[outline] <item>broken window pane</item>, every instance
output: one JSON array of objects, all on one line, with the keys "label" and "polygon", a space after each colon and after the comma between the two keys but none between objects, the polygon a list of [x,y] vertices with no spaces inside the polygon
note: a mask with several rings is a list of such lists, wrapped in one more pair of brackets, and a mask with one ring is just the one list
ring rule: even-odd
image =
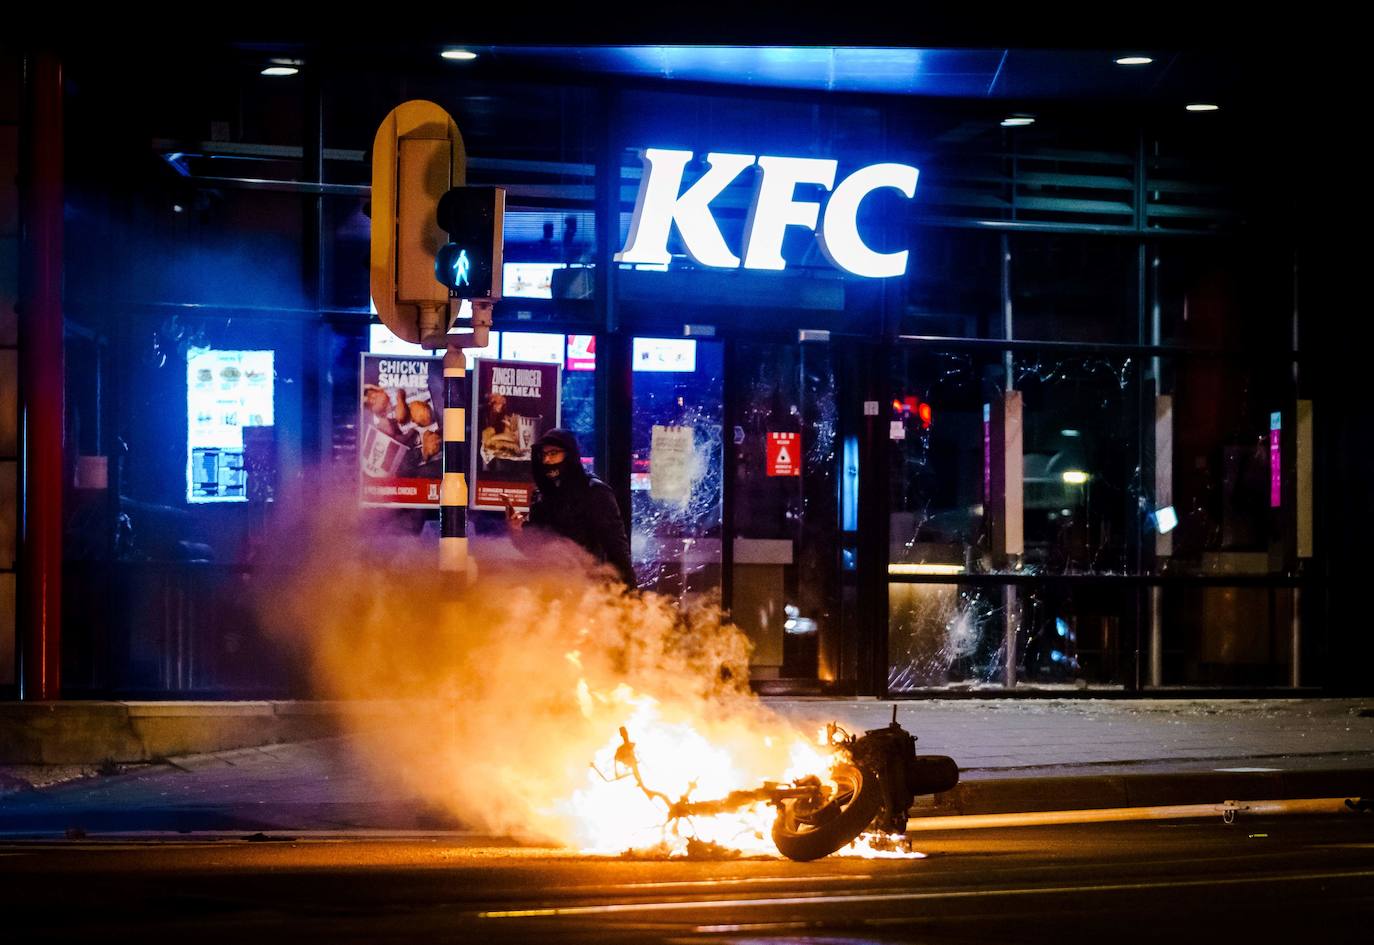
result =
[{"label": "broken window pane", "polygon": [[687,601],[691,596],[719,591],[721,568],[722,398],[722,345],[718,342],[700,342],[689,339],[640,339],[637,344],[631,441],[631,536],[632,556],[640,586]]}]

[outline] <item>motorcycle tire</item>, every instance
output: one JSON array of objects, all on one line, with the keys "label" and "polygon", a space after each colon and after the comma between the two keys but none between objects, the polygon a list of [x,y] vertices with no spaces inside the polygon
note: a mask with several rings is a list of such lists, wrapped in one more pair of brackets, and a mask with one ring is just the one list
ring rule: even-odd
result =
[{"label": "motorcycle tire", "polygon": [[819,859],[839,850],[857,838],[870,824],[882,805],[883,794],[877,778],[873,773],[857,766],[844,764],[836,766],[832,774],[840,789],[838,810],[820,823],[812,824],[802,822],[796,817],[794,801],[784,804],[773,826],[772,837],[780,853],[793,861],[807,862]]}]

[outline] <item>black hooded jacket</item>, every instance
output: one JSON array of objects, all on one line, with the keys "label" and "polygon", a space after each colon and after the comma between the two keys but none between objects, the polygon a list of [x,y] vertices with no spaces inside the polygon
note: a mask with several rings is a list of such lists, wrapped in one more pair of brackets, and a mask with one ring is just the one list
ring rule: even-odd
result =
[{"label": "black hooded jacket", "polygon": [[[636,583],[631,561],[629,544],[618,504],[610,487],[586,472],[582,465],[579,446],[574,435],[565,429],[553,429],[541,436],[533,446],[531,455],[534,479],[537,489],[529,514],[528,525],[567,538],[583,548],[598,560],[610,564],[628,586],[634,587]],[[544,447],[561,447],[566,455],[555,483],[545,473],[542,460]]]}]

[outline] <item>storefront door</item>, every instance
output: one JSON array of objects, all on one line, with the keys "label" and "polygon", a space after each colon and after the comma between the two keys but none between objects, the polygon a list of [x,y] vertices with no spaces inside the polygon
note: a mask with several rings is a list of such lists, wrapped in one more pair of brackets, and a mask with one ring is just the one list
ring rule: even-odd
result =
[{"label": "storefront door", "polygon": [[639,338],[635,340],[632,448],[632,546],[641,586],[691,603],[718,597],[730,618],[752,641],[751,678],[778,686],[805,689],[841,678],[842,489],[843,450],[838,434],[835,376],[828,345]]}]

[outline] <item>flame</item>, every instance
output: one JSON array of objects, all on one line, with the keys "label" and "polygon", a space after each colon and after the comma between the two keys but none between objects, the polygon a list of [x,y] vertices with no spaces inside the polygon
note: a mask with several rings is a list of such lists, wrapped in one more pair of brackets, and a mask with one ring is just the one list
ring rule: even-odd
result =
[{"label": "flame", "polygon": [[[747,853],[778,856],[770,834],[776,811],[765,802],[728,814],[669,821],[664,800],[651,800],[630,777],[607,781],[596,772],[613,775],[621,725],[629,731],[646,787],[672,798],[708,801],[809,775],[827,779],[834,755],[823,728],[819,739],[762,704],[747,688],[749,645],[744,635],[710,605],[681,611],[675,601],[650,594],[623,594],[573,547],[552,547],[545,558],[504,562],[473,545],[482,569],[476,584],[434,592],[433,547],[412,536],[377,535],[375,520],[359,520],[352,484],[340,495],[319,499],[308,513],[281,525],[267,541],[260,572],[273,578],[257,597],[264,624],[301,656],[320,695],[361,707],[350,721],[353,744],[381,778],[401,780],[425,802],[442,808],[466,826],[524,840],[608,855],[635,850],[681,855],[691,839]],[[865,838],[839,855],[906,856],[882,838]]]},{"label": "flame", "polygon": [[[606,700],[626,708],[626,728],[633,739],[646,786],[675,799],[709,800],[722,798],[732,791],[756,789],[766,780],[790,781],[810,773],[825,774],[830,760],[799,732],[789,730],[778,719],[778,731],[765,735],[749,730],[751,726],[727,723],[704,735],[700,721],[666,717],[658,700],[621,687]],[[669,822],[666,804],[645,794],[630,775],[607,781],[622,740],[617,732],[597,750],[584,782],[569,798],[554,805],[552,813],[570,820],[577,847],[584,853],[617,854],[626,851],[652,851],[675,855],[684,854],[689,838],[746,853],[777,855],[770,834],[776,811],[762,801],[739,811]]]},{"label": "flame", "polygon": [[[658,701],[621,686],[608,696],[592,697],[592,701],[623,707],[646,787],[675,799],[688,797],[697,801],[723,798],[732,791],[757,789],[764,781],[792,782],[810,775],[829,781],[831,734],[823,727],[814,741],[777,720],[778,732],[761,735],[750,730],[717,732],[715,741],[702,734],[691,720],[665,720]],[[763,801],[739,810],[671,822],[665,801],[646,795],[628,771],[617,772],[616,755],[623,742],[618,733],[603,744],[589,767],[585,785],[554,807],[552,814],[571,820],[579,849],[586,854],[615,855],[625,852],[674,856],[687,854],[689,839],[752,855],[779,855],[770,835],[776,811]],[[923,858],[924,854],[912,851],[903,835],[885,836],[876,833],[863,835],[835,855],[868,858]],[[738,755],[727,747],[753,741],[764,750]],[[579,680],[579,692],[590,694],[585,680]]]}]

